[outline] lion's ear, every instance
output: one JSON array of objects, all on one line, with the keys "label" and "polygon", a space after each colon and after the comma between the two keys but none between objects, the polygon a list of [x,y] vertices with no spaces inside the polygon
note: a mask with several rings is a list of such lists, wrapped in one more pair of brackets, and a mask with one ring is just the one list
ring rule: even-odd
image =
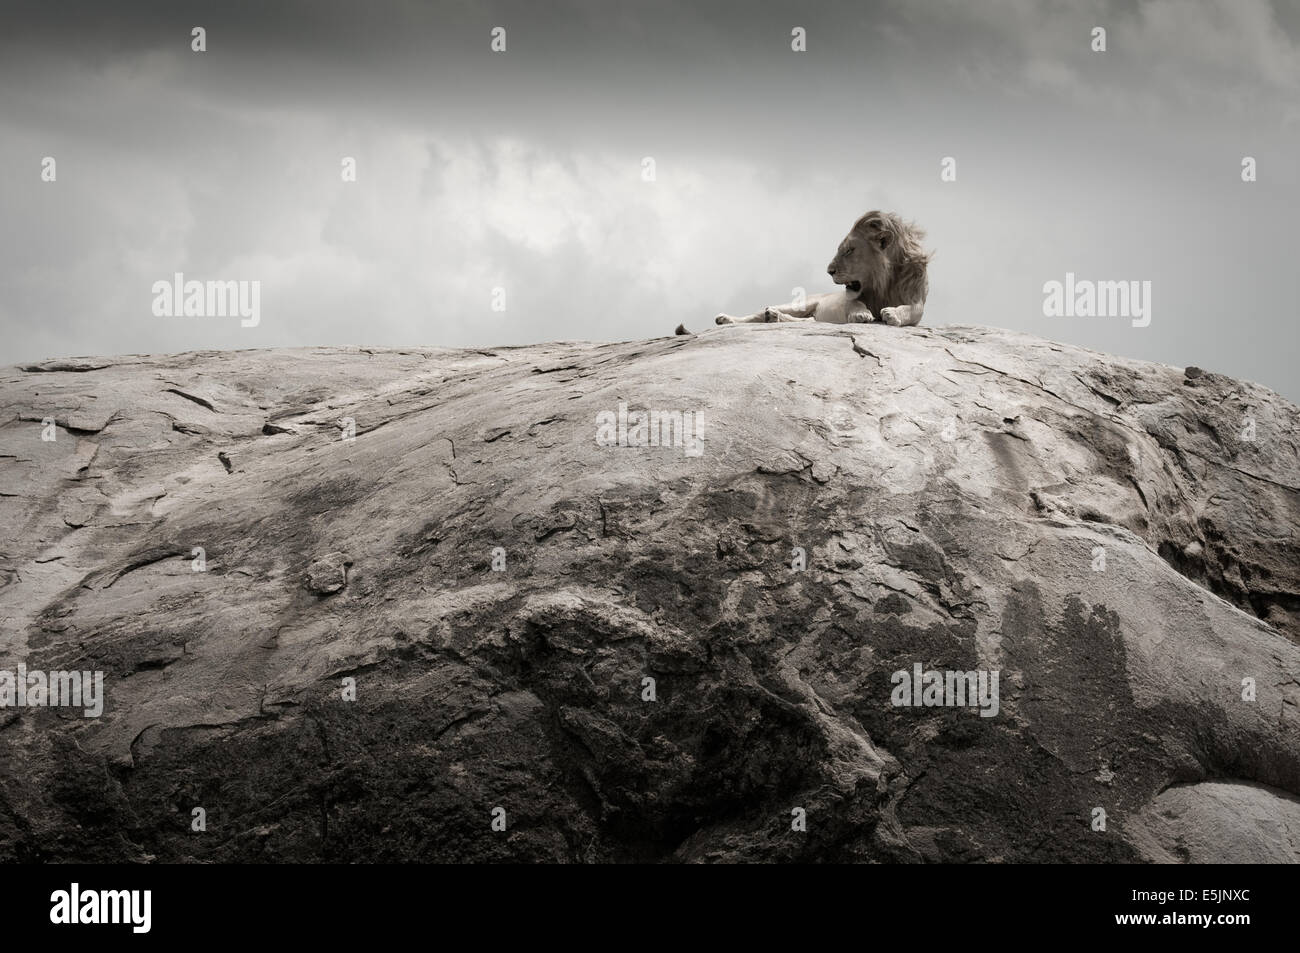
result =
[{"label": "lion's ear", "polygon": [[887,248],[895,251],[906,246],[906,234],[905,227],[896,216],[891,215],[882,219],[880,226],[879,246],[882,250]]}]

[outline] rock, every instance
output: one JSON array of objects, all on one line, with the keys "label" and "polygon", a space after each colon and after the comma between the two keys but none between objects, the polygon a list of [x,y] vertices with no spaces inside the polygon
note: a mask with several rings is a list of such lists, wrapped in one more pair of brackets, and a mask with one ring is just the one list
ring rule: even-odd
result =
[{"label": "rock", "polygon": [[347,554],[340,552],[331,552],[316,561],[309,567],[307,575],[307,586],[311,591],[324,595],[337,593],[347,586],[347,568],[353,564]]},{"label": "rock", "polygon": [[109,359],[100,361],[93,359],[77,358],[62,360],[53,360],[32,364],[19,366],[20,370],[30,373],[67,372],[77,373],[98,370],[112,366],[116,361]]},{"label": "rock", "polygon": [[1177,786],[1161,793],[1134,823],[1135,837],[1150,859],[1163,862],[1276,863],[1295,863],[1295,844],[1300,843],[1300,800],[1286,793],[1243,782],[1204,782]]},{"label": "rock", "polygon": [[[652,341],[460,351],[310,348],[80,361],[74,373],[13,369],[0,384],[0,666],[104,672],[105,711],[97,719],[39,708],[7,709],[0,721],[0,860],[83,861],[1296,861],[1300,783],[1300,491],[1297,407],[1256,385],[1142,363],[986,328],[783,325],[728,327]],[[950,705],[895,704],[915,670],[998,675],[997,692]],[[41,441],[41,420],[94,404],[117,411],[102,432]],[[189,833],[192,806],[207,809],[208,837]],[[495,807],[506,811],[507,831],[490,828]],[[808,830],[791,830],[793,809],[804,809]]]},{"label": "rock", "polygon": [[116,412],[113,408],[107,408],[93,405],[86,408],[75,411],[68,415],[65,425],[68,430],[89,433],[97,433],[104,430],[115,416]]}]

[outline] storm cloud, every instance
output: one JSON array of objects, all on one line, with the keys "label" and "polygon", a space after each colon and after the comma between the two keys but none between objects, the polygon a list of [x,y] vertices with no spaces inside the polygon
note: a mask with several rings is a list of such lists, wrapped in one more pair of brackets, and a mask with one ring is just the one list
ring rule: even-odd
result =
[{"label": "storm cloud", "polygon": [[[1300,5],[1242,2],[939,2],[823,3],[8,3],[0,36],[0,214],[0,315],[7,363],[55,356],[326,344],[457,346],[650,337],[788,299],[794,289],[831,290],[824,269],[836,243],[861,211],[890,208],[926,227],[935,254],[926,324],[984,323],[1172,365],[1194,364],[1262,383],[1298,399],[1294,214],[1300,203]],[[197,279],[261,281],[261,321],[155,316],[150,287],[178,272]],[[1044,314],[1044,285],[1070,274],[1097,281],[1150,281],[1151,322]],[[191,51],[191,28],[205,28],[207,52]],[[1241,181],[1244,156],[1256,160],[1257,182]],[[343,157],[356,159],[356,182],[341,180]],[[506,29],[506,51],[490,50],[493,28]],[[57,180],[41,180],[44,157],[57,160]],[[1106,29],[1106,52],[1093,51],[1093,28]],[[806,52],[790,49],[794,29],[806,31]],[[955,181],[940,179],[943,159],[955,160]],[[505,310],[492,309],[494,289],[504,289]]]}]

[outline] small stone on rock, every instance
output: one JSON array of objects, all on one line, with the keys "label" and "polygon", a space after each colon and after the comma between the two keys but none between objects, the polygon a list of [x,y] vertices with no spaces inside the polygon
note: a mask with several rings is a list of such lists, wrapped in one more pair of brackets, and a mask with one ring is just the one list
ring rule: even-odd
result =
[{"label": "small stone on rock", "polygon": [[311,591],[324,595],[332,594],[343,590],[347,583],[347,567],[352,566],[352,561],[346,553],[338,552],[331,552],[313,563],[308,570],[307,586]]}]

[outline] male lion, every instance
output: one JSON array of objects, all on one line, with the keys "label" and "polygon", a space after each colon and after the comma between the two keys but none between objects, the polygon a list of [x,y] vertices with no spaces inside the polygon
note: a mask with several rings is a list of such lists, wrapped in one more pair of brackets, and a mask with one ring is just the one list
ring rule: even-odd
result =
[{"label": "male lion", "polygon": [[[881,322],[894,326],[913,326],[921,321],[928,290],[927,266],[931,256],[921,245],[925,232],[893,213],[873,211],[861,217],[842,241],[827,270],[835,284],[845,286],[845,292],[810,295],[804,301],[773,306],[747,316],[718,315],[715,320],[719,324],[817,321],[839,324]],[[688,333],[682,325],[676,333]]]}]

